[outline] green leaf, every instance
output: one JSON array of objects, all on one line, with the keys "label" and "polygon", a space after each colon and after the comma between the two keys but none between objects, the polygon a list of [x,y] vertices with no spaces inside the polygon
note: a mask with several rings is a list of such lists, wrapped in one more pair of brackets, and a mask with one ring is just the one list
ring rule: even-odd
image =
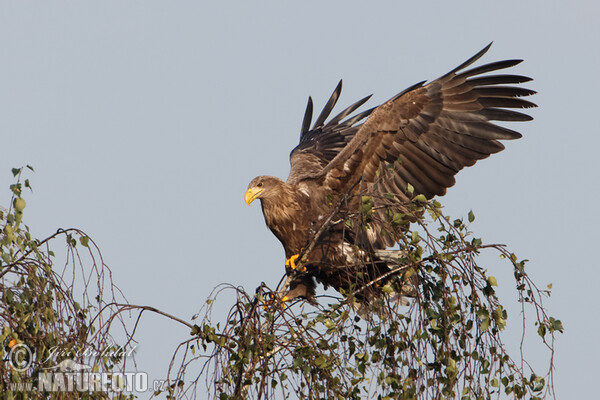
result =
[{"label": "green leaf", "polygon": [[89,237],[85,236],[81,236],[80,238],[80,242],[84,247],[88,247],[89,241]]},{"label": "green leaf", "polygon": [[447,374],[450,376],[454,376],[458,373],[458,369],[457,369],[455,360],[451,358],[448,361],[446,369]]},{"label": "green leaf", "polygon": [[475,218],[474,214],[472,210],[470,210],[468,214],[468,219],[469,223],[472,223],[475,219]]},{"label": "green leaf", "polygon": [[538,327],[538,333],[540,337],[544,338],[546,333],[546,328],[543,324]]},{"label": "green leaf", "polygon": [[357,368],[360,373],[364,374],[366,369],[366,366],[364,362],[361,362],[358,364],[358,368]]},{"label": "green leaf", "polygon": [[325,365],[326,367],[327,362],[326,358],[322,355],[319,355],[315,360],[315,365],[320,368],[323,368]]},{"label": "green leaf", "polygon": [[488,279],[487,279],[490,286],[497,286],[497,281],[495,277],[493,276],[489,276]]},{"label": "green leaf", "polygon": [[393,216],[393,223],[398,224],[402,221],[405,215],[406,214],[399,213],[395,213]]},{"label": "green leaf", "polygon": [[420,195],[415,196],[413,200],[415,201],[426,202],[427,202],[427,198],[422,194],[418,194]]},{"label": "green leaf", "polygon": [[12,171],[11,169],[13,176],[14,177],[15,177],[21,172],[21,168],[12,168]]},{"label": "green leaf", "polygon": [[418,243],[420,241],[420,237],[418,232],[417,231],[413,231],[411,235],[412,243]]},{"label": "green leaf", "polygon": [[394,292],[394,291],[391,285],[390,284],[386,284],[386,285],[382,287],[382,291],[387,294],[390,294]]},{"label": "green leaf", "polygon": [[490,318],[488,317],[484,319],[481,324],[481,330],[483,331],[485,331],[489,328],[490,324]]},{"label": "green leaf", "polygon": [[201,328],[197,325],[195,323],[195,326],[194,324],[190,333],[192,336],[196,336],[196,335],[200,334],[201,330]]},{"label": "green leaf", "polygon": [[12,291],[10,290],[6,290],[4,294],[4,299],[8,305],[12,303],[14,299],[14,295]]},{"label": "green leaf", "polygon": [[549,329],[551,332],[558,331],[562,333],[563,333],[564,328],[561,321],[556,319],[552,317],[550,317],[549,320]]},{"label": "green leaf", "polygon": [[411,194],[414,193],[414,188],[409,182],[407,185],[407,192]]},{"label": "green leaf", "polygon": [[6,264],[10,264],[12,262],[12,258],[11,258],[10,254],[6,253],[2,253],[1,257],[2,259]]}]

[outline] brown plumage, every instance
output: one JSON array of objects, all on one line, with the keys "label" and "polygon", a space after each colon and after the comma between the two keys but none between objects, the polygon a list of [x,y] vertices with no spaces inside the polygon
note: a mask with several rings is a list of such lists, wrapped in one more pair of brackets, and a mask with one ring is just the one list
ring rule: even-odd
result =
[{"label": "brown plumage", "polygon": [[[536,92],[511,85],[526,82],[531,78],[517,75],[485,74],[517,65],[521,60],[500,61],[465,70],[488,51],[490,44],[470,59],[443,76],[427,84],[419,83],[405,90],[380,106],[351,116],[370,96],[360,100],[326,122],[341,93],[341,81],[312,127],[312,101],[310,97],[302,126],[300,142],[290,155],[291,169],[286,182],[272,176],[259,176],[250,182],[246,196],[247,203],[260,198],[266,223],[283,245],[287,259],[306,248],[328,217],[337,210],[332,222],[309,255],[305,274],[295,274],[287,298],[299,296],[313,299],[315,286],[313,277],[324,284],[346,292],[357,290],[366,298],[364,290],[360,291],[361,285],[389,271],[388,264],[377,257],[374,252],[396,244],[400,232],[393,228],[382,199],[391,196],[403,201],[393,203],[391,214],[405,211],[401,202],[408,202],[412,195],[422,194],[429,199],[446,193],[446,189],[455,183],[455,175],[461,169],[504,149],[500,141],[521,138],[519,133],[490,121],[527,121],[533,118],[511,109],[536,107],[533,103],[520,98]],[[364,195],[368,195],[375,211],[367,224],[358,215]],[[374,285],[368,294],[370,298],[378,292]],[[414,190],[411,194],[408,189],[410,184]]]}]

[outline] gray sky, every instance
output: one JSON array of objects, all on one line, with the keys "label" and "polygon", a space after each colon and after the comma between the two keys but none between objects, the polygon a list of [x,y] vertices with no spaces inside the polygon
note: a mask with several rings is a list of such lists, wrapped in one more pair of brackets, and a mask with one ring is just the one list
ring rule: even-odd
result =
[{"label": "gray sky", "polygon": [[[551,313],[563,321],[567,332],[557,338],[557,397],[587,398],[598,372],[600,311],[595,294],[600,274],[595,254],[598,219],[594,204],[600,193],[597,149],[600,145],[597,113],[600,63],[600,4],[596,1],[411,2],[333,2],[221,2],[147,1],[76,1],[0,2],[0,129],[1,135],[0,182],[6,207],[9,200],[10,168],[31,163],[37,171],[31,178],[35,193],[27,195],[26,220],[40,237],[64,227],[80,227],[99,244],[117,283],[132,303],[151,305],[189,320],[214,286],[226,281],[251,291],[263,281],[274,286],[283,271],[283,248],[266,228],[258,205],[248,208],[242,198],[248,182],[257,174],[288,176],[288,153],[296,145],[307,96],[312,95],[319,111],[340,78],[345,79],[340,107],[374,92],[370,105],[378,104],[418,81],[437,78],[494,40],[483,62],[522,57],[526,60],[513,71],[536,78],[527,86],[537,91],[533,122],[518,125],[524,139],[507,144],[507,150],[460,173],[456,185],[442,201],[450,215],[459,217],[474,209],[477,219],[471,228],[486,241],[506,243],[521,257],[530,259],[529,271],[541,287],[553,282],[553,296],[547,303]],[[139,329],[138,368],[160,379],[177,342],[188,338],[188,329],[148,315]],[[487,267],[510,286],[508,265],[495,260]]]}]

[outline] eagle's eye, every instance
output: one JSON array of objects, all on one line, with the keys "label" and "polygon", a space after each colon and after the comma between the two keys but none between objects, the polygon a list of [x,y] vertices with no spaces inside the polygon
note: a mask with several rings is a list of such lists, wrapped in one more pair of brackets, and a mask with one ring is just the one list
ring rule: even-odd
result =
[{"label": "eagle's eye", "polygon": [[262,181],[261,183],[260,181],[257,185],[257,187],[262,187],[263,185]]}]

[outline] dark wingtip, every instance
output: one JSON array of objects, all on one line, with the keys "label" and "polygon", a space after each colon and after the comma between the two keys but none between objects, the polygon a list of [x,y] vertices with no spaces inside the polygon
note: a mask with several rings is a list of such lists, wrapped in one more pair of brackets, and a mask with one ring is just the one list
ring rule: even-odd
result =
[{"label": "dark wingtip", "polygon": [[335,125],[345,118],[365,103],[373,96],[369,95],[359,100],[345,109],[333,118],[327,123],[327,126]]},{"label": "dark wingtip", "polygon": [[327,103],[318,117],[313,126],[313,129],[315,129],[323,124],[330,114],[338,100],[341,93],[343,80],[341,78]]},{"label": "dark wingtip", "polygon": [[313,102],[311,97],[309,96],[307,105],[303,119],[301,130],[301,136],[305,134],[309,131],[311,122],[312,120],[313,106]]},{"label": "dark wingtip", "polygon": [[493,41],[486,46],[481,50],[473,56],[455,68],[447,74],[443,76],[446,76],[455,73],[467,67],[472,64],[484,55],[489,49],[492,45]]}]

